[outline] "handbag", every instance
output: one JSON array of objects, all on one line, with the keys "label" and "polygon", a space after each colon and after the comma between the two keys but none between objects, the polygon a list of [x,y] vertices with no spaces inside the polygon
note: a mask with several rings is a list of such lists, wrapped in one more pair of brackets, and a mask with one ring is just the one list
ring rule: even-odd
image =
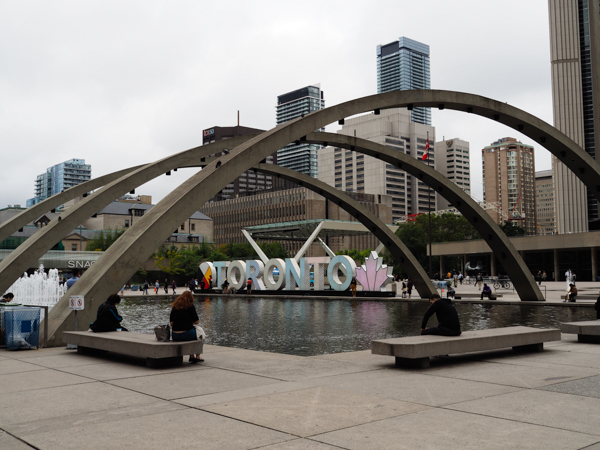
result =
[{"label": "handbag", "polygon": [[206,335],[203,329],[200,325],[196,324],[194,324],[194,327],[196,331],[197,338],[198,340],[205,339],[206,337]]},{"label": "handbag", "polygon": [[157,341],[165,342],[169,342],[171,333],[171,328],[169,324],[165,325],[159,325],[154,328],[154,331]]}]

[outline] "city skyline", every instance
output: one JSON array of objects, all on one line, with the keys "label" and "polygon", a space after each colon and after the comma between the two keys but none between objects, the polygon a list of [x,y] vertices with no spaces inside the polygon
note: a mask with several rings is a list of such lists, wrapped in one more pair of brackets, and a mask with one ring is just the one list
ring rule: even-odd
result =
[{"label": "city skyline", "polygon": [[[0,205],[23,204],[31,195],[31,181],[47,167],[76,155],[94,166],[94,176],[157,159],[201,144],[202,130],[217,123],[234,124],[238,109],[244,126],[267,129],[274,127],[273,100],[277,95],[319,81],[327,93],[327,106],[376,93],[375,46],[405,36],[430,45],[432,88],[470,92],[510,103],[552,123],[548,18],[547,1],[505,2],[501,5],[462,0],[448,10],[444,2],[424,2],[419,5],[398,5],[394,2],[385,2],[390,17],[380,17],[372,7],[362,2],[344,3],[346,23],[335,19],[341,12],[337,3],[325,4],[318,18],[319,33],[302,33],[300,24],[313,23],[315,17],[307,12],[290,16],[286,8],[262,1],[261,27],[245,23],[249,17],[258,17],[258,11],[236,2],[239,14],[225,28],[209,24],[200,31],[194,24],[200,16],[220,13],[219,7],[200,8],[191,3],[179,11],[152,1],[152,9],[124,5],[116,16],[105,4],[92,2],[74,7],[64,4],[48,8],[39,3],[35,14],[20,4],[3,4],[0,8],[0,34],[7,43],[0,51],[0,91],[6,100],[0,108],[0,146],[5,167],[14,179],[0,192]],[[455,112],[432,110],[432,123],[437,129],[437,139],[454,136],[469,141],[474,148],[482,148],[498,136],[510,134],[505,127],[483,119]],[[188,168],[140,187],[158,201],[194,172]],[[508,33],[502,43],[485,37],[488,22],[505,18],[508,29],[528,29],[528,34]],[[528,71],[502,72],[499,59],[509,57],[527,64]],[[550,156],[536,146],[538,169],[550,169]],[[472,173],[472,189],[475,197],[481,199],[481,174]],[[456,22],[450,39],[442,32],[449,16]],[[157,36],[149,36],[143,31],[147,28],[166,30]],[[335,123],[326,129],[333,132],[340,128]],[[471,167],[481,166],[475,155]],[[396,21],[399,14],[412,20]],[[517,134],[524,143],[532,142]]]}]

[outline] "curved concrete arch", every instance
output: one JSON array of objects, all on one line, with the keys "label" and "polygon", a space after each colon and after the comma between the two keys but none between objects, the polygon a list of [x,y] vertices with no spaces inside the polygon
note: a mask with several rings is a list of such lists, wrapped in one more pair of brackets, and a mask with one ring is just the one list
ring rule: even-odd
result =
[{"label": "curved concrete arch", "polygon": [[[123,235],[118,242],[95,263],[93,269],[86,272],[77,284],[77,289],[73,292],[102,299],[122,285],[132,273],[152,252],[161,242],[199,204],[204,204],[226,185],[229,181],[289,143],[299,140],[310,133],[340,119],[371,110],[411,106],[428,106],[452,109],[473,113],[499,121],[527,135],[547,148],[569,167],[600,198],[600,166],[571,140],[550,125],[523,111],[500,102],[476,95],[448,91],[426,90],[397,91],[356,99],[312,113],[281,125],[241,144],[189,179],[168,195]],[[50,316],[50,326],[53,331],[61,331],[71,319],[65,308],[67,301],[65,296],[53,310]]]},{"label": "curved concrete arch", "polygon": [[543,296],[524,261],[512,243],[500,228],[482,208],[467,194],[452,181],[421,161],[389,147],[367,140],[339,134],[320,132],[314,132],[306,135],[306,142],[321,144],[329,144],[363,153],[386,162],[416,177],[431,187],[454,205],[482,236],[493,252],[502,263],[504,268],[514,285],[517,292],[522,300],[539,301],[544,300]]},{"label": "curved concrete arch", "polygon": [[325,183],[314,178],[295,171],[271,164],[262,164],[254,166],[259,171],[289,180],[307,188],[332,201],[352,215],[370,230],[400,262],[402,267],[413,282],[420,296],[426,298],[437,293],[437,291],[423,268],[403,242],[376,216],[346,194]]},{"label": "curved concrete arch", "polygon": [[28,208],[4,222],[0,224],[0,243],[15,232],[29,223],[37,219],[47,212],[52,210],[65,203],[88,192],[99,188],[141,167],[140,165],[115,172],[96,178],[75,186],[52,196]]},{"label": "curved concrete arch", "polygon": [[[81,202],[61,214],[59,220],[54,220],[37,232],[23,243],[6,258],[0,262],[0,292],[5,292],[7,288],[48,250],[82,222],[119,197],[145,183],[174,169],[181,167],[192,167],[201,165],[201,159],[213,154],[221,152],[224,148],[230,148],[248,139],[248,136],[242,136],[190,149],[162,159],[156,162],[130,169],[126,169],[105,176],[102,188],[87,197]],[[78,186],[58,195],[64,200],[74,193],[84,193],[88,190],[75,189]],[[105,185],[110,178],[114,180]],[[50,198],[55,200],[57,195]]]}]

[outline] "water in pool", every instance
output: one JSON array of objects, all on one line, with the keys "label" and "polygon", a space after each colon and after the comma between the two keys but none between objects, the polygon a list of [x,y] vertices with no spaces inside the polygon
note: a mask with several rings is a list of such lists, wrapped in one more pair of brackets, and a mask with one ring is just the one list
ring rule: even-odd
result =
[{"label": "water in pool", "polygon": [[[195,305],[202,325],[208,336],[206,343],[248,349],[304,356],[371,349],[371,340],[419,334],[422,317],[428,306],[429,302],[367,301],[255,298],[223,297],[196,297]],[[456,307],[460,317],[463,331],[521,325],[543,328],[557,328],[560,322],[590,320],[595,319],[595,312],[592,308],[522,305],[489,305],[456,303]],[[148,297],[125,298],[117,308],[124,318],[124,325],[132,332],[153,333],[154,326],[168,323],[171,306],[171,300]],[[435,316],[430,319],[428,326],[437,324]]]}]

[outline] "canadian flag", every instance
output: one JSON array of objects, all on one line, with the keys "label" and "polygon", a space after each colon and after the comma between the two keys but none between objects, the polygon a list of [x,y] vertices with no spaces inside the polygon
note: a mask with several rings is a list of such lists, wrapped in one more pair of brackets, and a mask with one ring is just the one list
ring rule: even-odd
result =
[{"label": "canadian flag", "polygon": [[430,146],[429,139],[427,139],[425,148],[424,153],[422,159],[424,161],[428,158],[428,154]]}]

